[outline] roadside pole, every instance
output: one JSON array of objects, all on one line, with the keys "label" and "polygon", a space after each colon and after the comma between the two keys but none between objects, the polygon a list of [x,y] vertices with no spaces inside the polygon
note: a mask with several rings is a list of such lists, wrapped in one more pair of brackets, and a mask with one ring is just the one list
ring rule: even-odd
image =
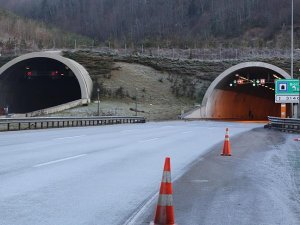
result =
[{"label": "roadside pole", "polygon": [[135,116],[139,115],[138,114],[137,104],[138,92],[138,88],[136,88],[136,92],[135,105],[135,113],[136,111]]},{"label": "roadside pole", "polygon": [[100,93],[100,88],[97,88],[97,102],[98,106],[97,115],[100,116],[100,95],[99,97]]},{"label": "roadside pole", "polygon": [[[295,78],[294,77],[293,71],[294,69],[294,0],[292,0],[291,3],[291,69],[291,79]],[[291,108],[292,112],[291,113],[293,118],[297,118],[297,105],[293,103],[290,105],[292,106]]]}]

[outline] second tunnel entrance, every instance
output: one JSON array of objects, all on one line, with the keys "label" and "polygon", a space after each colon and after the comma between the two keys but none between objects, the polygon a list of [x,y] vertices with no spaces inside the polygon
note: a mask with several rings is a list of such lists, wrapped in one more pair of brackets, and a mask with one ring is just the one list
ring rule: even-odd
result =
[{"label": "second tunnel entrance", "polygon": [[[268,116],[275,116],[280,117],[280,104],[276,104],[274,95],[275,89],[274,83],[275,79],[289,78],[289,75],[284,71],[277,67],[266,63],[256,62],[251,62],[247,63],[242,63],[227,70],[223,73],[212,83],[203,100],[204,109],[206,118],[223,119],[252,120],[266,120]],[[290,107],[288,103],[288,110],[287,115],[290,115]]]}]

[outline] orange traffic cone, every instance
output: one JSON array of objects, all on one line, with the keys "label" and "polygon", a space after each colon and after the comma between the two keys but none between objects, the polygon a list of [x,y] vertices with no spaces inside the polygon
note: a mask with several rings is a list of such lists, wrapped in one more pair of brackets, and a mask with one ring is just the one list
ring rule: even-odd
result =
[{"label": "orange traffic cone", "polygon": [[164,168],[160,190],[157,207],[156,210],[154,222],[151,222],[150,225],[175,225],[174,213],[173,202],[172,191],[171,172],[170,159],[168,156],[165,160]]},{"label": "orange traffic cone", "polygon": [[220,155],[225,156],[231,156],[230,142],[229,139],[229,130],[230,129],[226,128],[225,141],[224,140],[223,153]]}]

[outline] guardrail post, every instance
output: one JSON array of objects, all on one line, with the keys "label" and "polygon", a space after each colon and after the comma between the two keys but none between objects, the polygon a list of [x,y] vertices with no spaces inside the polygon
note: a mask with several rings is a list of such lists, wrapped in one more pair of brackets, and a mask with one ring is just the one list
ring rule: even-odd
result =
[{"label": "guardrail post", "polygon": [[268,117],[269,122],[267,127],[271,129],[276,129],[283,132],[300,132],[300,119],[284,118],[272,117]]}]

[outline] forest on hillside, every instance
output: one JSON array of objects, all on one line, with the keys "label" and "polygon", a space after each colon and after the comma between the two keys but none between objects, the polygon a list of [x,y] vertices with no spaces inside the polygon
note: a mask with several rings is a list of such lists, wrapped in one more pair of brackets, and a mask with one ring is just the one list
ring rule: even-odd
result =
[{"label": "forest on hillside", "polygon": [[15,55],[19,54],[38,50],[42,49],[57,48],[74,48],[74,40],[76,40],[78,45],[82,45],[84,44],[90,46],[93,40],[73,33],[66,32],[41,22],[38,22],[30,19],[26,19],[18,16],[5,10],[0,9],[0,54],[6,55],[15,54]]},{"label": "forest on hillside", "polygon": [[[151,47],[159,44],[164,47],[202,47],[220,43],[225,47],[237,46],[246,47],[266,47],[264,46],[283,48],[289,46],[290,42],[289,36],[291,19],[291,0],[173,0],[9,0],[0,0],[0,6],[8,8],[24,16],[50,23],[66,30],[85,35],[103,42],[109,42],[114,46],[136,43]],[[300,19],[300,1],[295,1],[295,25],[296,37],[299,37]],[[295,46],[299,46],[298,40]]]}]

